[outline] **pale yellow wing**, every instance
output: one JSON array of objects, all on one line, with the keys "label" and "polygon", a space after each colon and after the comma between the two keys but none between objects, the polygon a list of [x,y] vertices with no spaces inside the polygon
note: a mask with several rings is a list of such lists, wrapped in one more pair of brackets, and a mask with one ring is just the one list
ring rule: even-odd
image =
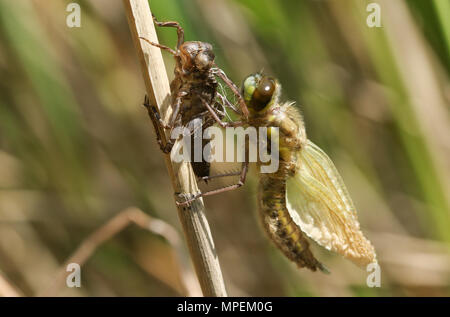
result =
[{"label": "pale yellow wing", "polygon": [[376,260],[375,251],[369,240],[366,239],[361,231],[353,203],[343,182],[333,163],[325,153],[308,139],[307,145],[299,152],[298,156],[300,167],[295,176],[287,180],[287,192],[286,197],[288,210],[295,223],[312,239],[322,246],[349,259],[359,266],[364,266]]}]

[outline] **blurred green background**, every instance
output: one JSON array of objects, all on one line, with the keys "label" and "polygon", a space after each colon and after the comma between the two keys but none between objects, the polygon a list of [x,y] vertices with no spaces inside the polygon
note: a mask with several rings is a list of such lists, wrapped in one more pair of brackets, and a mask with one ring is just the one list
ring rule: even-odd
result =
[{"label": "blurred green background", "polygon": [[[282,1],[262,0],[150,0],[151,9],[160,21],[177,20],[184,26],[186,40],[201,40],[214,44],[217,62],[238,85],[248,74],[264,69],[265,73],[278,77],[284,88],[284,99],[296,100],[304,116],[308,136],[331,156],[340,171],[355,202],[363,231],[375,246],[381,268],[381,288],[367,288],[367,272],[313,244],[313,251],[332,271],[331,275],[299,270],[276,250],[261,229],[256,209],[257,173],[253,170],[244,188],[205,199],[209,220],[229,296],[450,296],[450,126],[449,121],[450,87],[450,2],[446,0],[377,0],[381,7],[381,28],[369,28],[366,23],[368,1],[356,0],[339,1],[327,0]],[[81,28],[67,28],[66,23],[68,1],[1,0],[0,8],[0,294],[7,295],[9,287],[26,296],[41,295],[54,281],[58,269],[87,236],[127,207],[134,206],[174,227],[182,239],[169,179],[149,120],[142,104],[145,89],[121,0],[99,0],[81,1]],[[100,247],[82,267],[82,288],[69,289],[63,283],[53,287],[53,294],[71,296],[176,296],[199,293],[190,267],[181,265],[172,245],[160,236],[130,225]],[[160,42],[175,47],[177,33],[172,29],[157,29]],[[173,58],[163,53],[168,73],[173,78]],[[221,186],[219,181],[210,186]]]}]

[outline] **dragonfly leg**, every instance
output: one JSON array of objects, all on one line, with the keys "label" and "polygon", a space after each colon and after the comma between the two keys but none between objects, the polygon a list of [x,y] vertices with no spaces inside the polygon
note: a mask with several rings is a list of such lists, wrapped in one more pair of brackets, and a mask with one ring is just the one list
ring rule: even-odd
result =
[{"label": "dragonfly leg", "polygon": [[[207,191],[203,193],[199,193],[194,195],[189,199],[186,200],[182,202],[177,202],[175,203],[179,206],[183,206],[188,205],[197,199],[205,196],[209,196],[229,191],[237,189],[243,186],[245,182],[248,170],[249,165],[248,154],[248,145],[246,148],[246,158],[244,162],[242,164],[242,168],[239,174],[240,176],[238,183],[236,184],[213,190]],[[216,177],[220,177],[220,175],[216,175]],[[224,175],[227,176],[232,176],[230,175]],[[215,176],[210,176],[211,178]]]},{"label": "dragonfly leg", "polygon": [[166,129],[170,129],[170,133],[171,132],[180,113],[179,111],[181,107],[181,103],[182,99],[181,96],[178,96],[175,102],[174,108],[174,112],[172,114],[168,125],[166,125],[160,116],[158,109],[154,106],[150,104],[149,99],[145,94],[144,105],[147,109],[147,110],[155,129],[157,139],[157,143],[159,144],[161,150],[166,154],[170,153],[174,145],[176,140],[171,138],[167,141],[163,142],[163,137],[160,130]]},{"label": "dragonfly leg", "polygon": [[183,29],[178,22],[174,21],[161,22],[157,21],[156,17],[153,15],[152,15],[154,23],[158,26],[161,27],[172,27],[177,28],[178,41],[177,42],[177,50],[184,42],[184,31]]},{"label": "dragonfly leg", "polygon": [[205,181],[205,182],[212,179],[217,178],[226,177],[242,175],[240,174],[243,172],[239,171],[235,171],[235,172],[224,173],[213,175],[212,175],[201,177],[201,180]]},{"label": "dragonfly leg", "polygon": [[163,122],[159,115],[159,113],[156,107],[150,104],[149,100],[147,95],[145,95],[144,104],[143,104],[146,108],[149,116],[154,126],[155,131],[157,140],[157,142],[159,145],[161,150],[166,154],[170,152],[173,146],[172,142],[168,141],[166,141],[164,137],[165,142],[163,142],[163,136],[161,132],[165,127],[164,128]]},{"label": "dragonfly leg", "polygon": [[155,46],[163,50],[165,50],[169,52],[171,54],[175,56],[176,55],[177,55],[176,51],[172,49],[171,48],[161,44],[153,42],[144,37],[138,37],[141,39],[147,42],[151,45]]}]

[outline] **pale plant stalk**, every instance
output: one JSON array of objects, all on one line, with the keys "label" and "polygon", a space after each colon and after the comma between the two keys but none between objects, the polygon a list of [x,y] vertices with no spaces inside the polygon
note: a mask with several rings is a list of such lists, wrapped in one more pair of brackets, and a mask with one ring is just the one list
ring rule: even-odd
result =
[{"label": "pale plant stalk", "polygon": [[[143,37],[153,42],[158,42],[150,8],[147,0],[123,0],[124,5],[130,29],[139,59],[148,96],[151,104],[156,105],[163,114],[169,115],[172,111],[169,104],[170,96],[170,87],[160,49],[150,45],[139,38]],[[178,206],[178,215],[181,222],[189,250],[204,296],[227,296],[217,254],[205,214],[205,209],[202,199],[198,199],[188,206]],[[195,176],[189,163],[172,164],[169,155],[165,155],[164,159],[172,184],[174,193],[195,193],[199,191]],[[160,131],[164,137],[165,131]]]},{"label": "pale plant stalk", "polygon": [[23,295],[20,290],[16,287],[1,274],[3,272],[0,272],[0,297],[19,297],[23,296]]}]

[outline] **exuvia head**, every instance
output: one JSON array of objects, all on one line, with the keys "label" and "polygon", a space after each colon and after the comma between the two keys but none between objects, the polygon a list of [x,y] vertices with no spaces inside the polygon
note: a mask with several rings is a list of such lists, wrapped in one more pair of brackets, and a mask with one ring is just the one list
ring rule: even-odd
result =
[{"label": "exuvia head", "polygon": [[274,104],[280,93],[281,88],[276,79],[268,76],[265,76],[259,73],[257,73],[249,76],[245,79],[242,88],[242,93],[245,101],[249,109],[254,112],[260,112],[264,111]]},{"label": "exuvia head", "polygon": [[189,41],[183,43],[179,48],[179,55],[181,59],[181,63],[183,70],[189,72],[198,70],[202,72],[204,71],[208,71],[214,64],[215,55],[214,54],[212,45],[208,43],[196,41]]}]

